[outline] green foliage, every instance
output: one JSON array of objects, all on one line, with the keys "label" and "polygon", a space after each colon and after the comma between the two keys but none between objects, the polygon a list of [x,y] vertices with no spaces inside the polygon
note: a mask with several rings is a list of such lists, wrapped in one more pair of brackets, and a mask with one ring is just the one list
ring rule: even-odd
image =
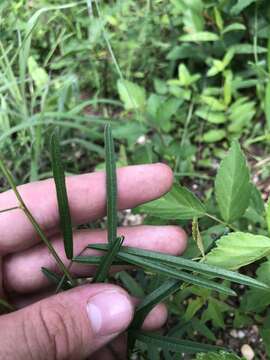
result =
[{"label": "green foliage", "polygon": [[216,243],[216,247],[208,254],[206,258],[208,263],[214,265],[233,270],[239,269],[241,267],[247,265],[256,261],[262,258],[270,255],[270,238],[263,236],[240,232],[235,232],[228,235],[221,237]]},{"label": "green foliage", "polygon": [[159,199],[144,205],[140,206],[139,211],[144,212],[165,219],[191,219],[194,217],[200,217],[204,215],[206,211],[204,206],[196,196],[187,189],[181,186],[175,185],[170,192],[163,197]]},{"label": "green foliage", "polygon": [[[88,9],[86,0],[70,3],[40,0],[34,4],[13,0],[0,3],[0,147],[2,156],[12,165],[13,185],[45,178],[51,176],[49,143],[51,128],[59,127],[61,135],[61,160],[68,175],[102,168],[113,175],[116,166],[163,161],[173,169],[175,178],[174,188],[161,199],[140,207],[135,211],[145,215],[145,224],[174,224],[184,226],[189,234],[193,222],[196,226],[195,240],[189,239],[185,257],[197,260],[191,263],[179,262],[170,267],[164,259],[145,257],[141,254],[124,254],[125,260],[115,257],[119,249],[114,241],[117,237],[116,194],[112,192],[110,197],[109,238],[114,249],[112,253],[108,252],[102,258],[93,256],[87,259],[89,264],[100,265],[103,270],[102,281],[109,278],[108,271],[111,264],[124,264],[128,259],[144,270],[117,275],[118,280],[132,293],[146,298],[162,287],[159,276],[150,276],[157,271],[172,276],[183,275],[184,286],[167,299],[171,323],[178,323],[182,326],[174,331],[176,336],[193,339],[194,333],[215,344],[217,331],[231,325],[229,313],[234,315],[233,327],[258,325],[268,353],[269,317],[265,310],[268,305],[268,289],[253,288],[259,284],[235,271],[227,277],[222,267],[236,270],[240,268],[244,274],[256,274],[258,281],[269,285],[268,272],[270,209],[264,202],[268,195],[266,185],[270,174],[269,159],[270,94],[269,79],[270,73],[269,2],[265,0],[204,1],[200,0],[141,1],[125,0],[91,2],[92,10]],[[158,359],[162,348],[165,359],[174,359],[164,339],[161,344],[148,339],[149,343],[137,341],[136,347],[137,357]],[[239,284],[247,284],[251,289],[241,289],[240,305],[227,300],[227,296],[198,286],[209,284],[232,291],[230,284],[238,279]],[[61,288],[75,284],[64,266],[35,220],[27,213],[30,220],[66,275]],[[109,120],[116,143],[116,154],[103,149],[103,138],[101,130]],[[207,358],[237,359],[233,354],[205,354]],[[59,282],[59,278],[45,271],[50,281]],[[67,255],[71,257],[71,242],[67,240]],[[2,190],[6,189],[8,181],[0,183]],[[107,145],[112,142],[107,128]],[[250,171],[243,154],[248,154]],[[216,284],[214,277],[225,280]],[[212,262],[219,268],[210,267],[206,266]],[[110,185],[117,180],[110,176]],[[65,226],[71,227],[69,221],[65,221]],[[192,284],[195,277],[198,287]]]},{"label": "green foliage", "polygon": [[243,215],[249,204],[251,189],[249,172],[244,155],[242,153],[238,143],[234,142],[228,154],[221,163],[215,181],[215,190],[217,202],[223,219],[228,223],[230,223],[238,219]]},{"label": "green foliage", "polygon": [[51,157],[53,174],[56,190],[61,229],[64,241],[65,252],[68,259],[72,259],[73,255],[73,234],[71,218],[69,206],[66,186],[64,169],[62,163],[60,153],[60,146],[58,136],[54,133],[51,139]]}]

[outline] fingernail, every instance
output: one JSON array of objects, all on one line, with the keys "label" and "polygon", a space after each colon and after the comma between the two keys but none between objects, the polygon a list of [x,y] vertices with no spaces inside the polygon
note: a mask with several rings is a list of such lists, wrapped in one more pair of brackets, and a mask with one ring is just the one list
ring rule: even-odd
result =
[{"label": "fingernail", "polygon": [[87,304],[87,311],[91,326],[96,335],[110,335],[115,333],[119,333],[123,331],[127,328],[131,321],[133,316],[133,306],[127,296],[123,293],[119,291],[113,290],[100,292],[90,299]]}]

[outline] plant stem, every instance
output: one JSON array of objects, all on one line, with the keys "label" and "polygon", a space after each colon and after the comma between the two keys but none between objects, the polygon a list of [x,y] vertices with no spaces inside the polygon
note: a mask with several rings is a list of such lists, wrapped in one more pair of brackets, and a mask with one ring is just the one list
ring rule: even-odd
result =
[{"label": "plant stem", "polygon": [[0,209],[0,214],[6,212],[18,209],[20,209],[20,207],[19,206],[16,206],[9,208],[1,210]]},{"label": "plant stem", "polygon": [[27,217],[42,240],[48,248],[52,255],[55,259],[59,267],[63,272],[71,283],[75,285],[74,281],[68,270],[47,238],[44,232],[36,220],[27,207],[18,191],[15,183],[9,171],[6,167],[2,159],[0,157],[0,168],[5,176],[8,182],[15,194],[20,205],[19,208],[21,208],[24,212]]},{"label": "plant stem", "polygon": [[210,218],[215,221],[227,227],[228,227],[234,231],[237,231],[235,232],[240,231],[237,228],[232,225],[227,223],[216,217],[215,216],[208,213],[206,213],[205,216],[208,216],[206,217]]}]

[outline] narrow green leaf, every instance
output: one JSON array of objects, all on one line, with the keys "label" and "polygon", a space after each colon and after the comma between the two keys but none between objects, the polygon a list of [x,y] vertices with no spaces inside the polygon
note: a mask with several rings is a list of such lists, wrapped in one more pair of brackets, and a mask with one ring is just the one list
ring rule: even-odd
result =
[{"label": "narrow green leaf", "polygon": [[58,205],[59,214],[60,220],[60,225],[63,237],[64,243],[65,252],[68,259],[72,259],[73,255],[73,237],[71,217],[69,207],[66,187],[64,170],[60,154],[60,146],[58,137],[55,132],[51,138],[51,157],[53,174],[56,190]]},{"label": "narrow green leaf", "polygon": [[219,36],[217,34],[205,31],[200,31],[202,32],[198,32],[189,34],[182,35],[179,39],[182,41],[193,42],[200,42],[215,41],[219,40]]},{"label": "narrow green leaf", "polygon": [[[52,271],[51,270],[44,267],[42,267],[41,270],[44,276],[53,284],[54,284],[58,286],[59,284],[62,280],[62,276]],[[62,284],[61,287],[62,290],[67,290],[72,288],[73,286],[65,279]]]},{"label": "narrow green leaf", "polygon": [[175,268],[164,265],[164,264],[160,265],[152,261],[145,258],[141,258],[137,256],[128,254],[127,253],[119,252],[117,256],[120,259],[125,261],[129,263],[143,268],[151,271],[158,274],[176,279],[179,279],[191,284],[203,287],[232,296],[237,295],[234,291],[224,286],[209,280],[200,277],[196,275],[191,275],[182,271],[175,270]]},{"label": "narrow green leaf", "polygon": [[192,219],[195,217],[203,217],[206,211],[204,206],[198,198],[194,194],[184,187],[177,185],[175,185],[169,193],[157,200],[148,203],[143,205],[138,208],[140,212],[145,212],[150,215],[159,217],[165,219],[176,219],[183,220]]},{"label": "narrow green leaf", "polygon": [[172,337],[159,335],[159,334],[141,331],[135,330],[130,330],[131,335],[137,340],[142,342],[148,345],[152,345],[162,349],[163,350],[167,350],[178,353],[193,353],[213,351],[225,350],[220,347],[195,342]]},{"label": "narrow green leaf", "polygon": [[[77,256],[72,259],[73,262],[79,263],[87,265],[101,265],[99,264],[103,261],[103,257],[101,256],[94,256],[90,255],[92,256]],[[119,261],[118,259],[114,259],[113,264],[114,265],[126,265],[128,264],[124,261]]]},{"label": "narrow green leaf", "polygon": [[110,124],[106,124],[104,136],[105,148],[106,175],[106,183],[107,205],[107,212],[108,234],[108,243],[112,243],[116,239],[117,235],[117,184],[116,171],[115,156],[114,143],[112,135],[111,128]]},{"label": "narrow green leaf", "polygon": [[3,310],[10,311],[15,311],[15,308],[4,299],[0,298],[0,309],[1,307],[5,309]]},{"label": "narrow green leaf", "polygon": [[145,295],[144,291],[140,284],[127,272],[126,271],[122,271],[117,274],[116,278],[120,280],[125,288],[126,288],[131,295],[134,296],[138,298],[143,298]]},{"label": "narrow green leaf", "polygon": [[121,247],[123,243],[124,239],[123,235],[122,237],[119,237],[111,243],[109,245],[108,251],[103,257],[98,268],[95,276],[93,282],[96,283],[104,282],[106,279],[108,275],[111,266]]},{"label": "narrow green leaf", "polygon": [[216,243],[216,247],[212,249],[210,253],[206,257],[207,263],[233,270],[239,269],[240,267],[245,266],[258,260],[262,258],[270,255],[270,238],[260,235],[255,235],[248,233],[239,232],[235,232],[221,237]]},{"label": "narrow green leaf", "polygon": [[[177,269],[182,269],[199,273],[227,280],[244,285],[261,289],[268,289],[268,286],[262,282],[256,280],[247,276],[215,266],[202,263],[179,257],[146,250],[124,246],[121,249],[120,254],[127,253],[132,255],[136,255],[141,258],[146,258],[155,261],[159,264],[163,264],[171,266]],[[107,246],[106,244],[92,244],[88,246],[93,249],[100,250],[106,250]]]},{"label": "narrow green leaf", "polygon": [[21,210],[22,209],[40,238],[44,243],[47,247],[51,254],[54,258],[59,267],[74,286],[76,282],[73,280],[71,275],[66,267],[58,255],[51,243],[48,239],[46,235],[34,217],[31,213],[26,205],[23,200],[17,188],[15,183],[9,170],[6,166],[4,162],[0,156],[0,168],[7,180],[9,184],[14,192],[17,199],[20,205]]},{"label": "narrow green leaf", "polygon": [[243,10],[251,4],[257,1],[255,0],[238,0],[236,4],[231,8],[231,13],[232,15],[236,15],[240,14]]},{"label": "narrow green leaf", "polygon": [[226,157],[222,161],[215,180],[215,189],[216,199],[223,219],[228,223],[238,219],[243,215],[249,205],[251,190],[250,176],[245,157],[241,150],[239,143],[234,141]]},{"label": "narrow green leaf", "polygon": [[181,281],[172,279],[168,279],[159,287],[145,297],[141,302],[137,308],[132,322],[131,327],[137,329],[141,327],[145,318],[150,311],[159,303],[166,299],[180,288]]}]

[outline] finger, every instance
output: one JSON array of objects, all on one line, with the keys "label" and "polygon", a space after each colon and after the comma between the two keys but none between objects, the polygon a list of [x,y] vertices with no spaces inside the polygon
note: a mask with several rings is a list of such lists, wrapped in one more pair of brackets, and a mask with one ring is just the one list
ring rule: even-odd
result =
[{"label": "finger", "polygon": [[[165,324],[167,320],[168,312],[165,304],[161,303],[153,308],[148,314],[143,322],[142,329],[147,331],[151,331],[159,329]],[[55,295],[55,289],[51,289],[43,292],[38,292],[38,293],[26,296],[19,295],[12,299],[12,305],[17,309],[21,309],[25,307],[29,306],[41,300],[43,300],[52,296]],[[132,304],[136,307],[140,302],[141,300],[137,298],[131,297]]]},{"label": "finger", "polygon": [[[119,209],[130,208],[159,197],[168,191],[172,185],[173,177],[172,172],[169,167],[163,164],[150,164],[146,165],[132,166],[121,168],[117,170],[118,180],[118,205]],[[105,214],[106,206],[106,198],[105,175],[102,171],[96,173],[67,177],[66,181],[71,213],[74,224],[81,224],[99,218]],[[30,211],[41,226],[49,235],[54,234],[59,224],[59,218],[54,182],[51,179],[42,181],[28,184],[17,187],[20,193]],[[20,209],[7,212],[1,214],[0,221],[0,230],[1,234],[0,243],[0,253],[5,254],[25,249],[39,241],[33,227]],[[5,209],[17,205],[17,199],[12,191],[8,191],[0,195],[0,209]]]},{"label": "finger", "polygon": [[[152,331],[160,329],[167,321],[168,313],[167,309],[165,304],[161,303],[153,308],[146,317],[141,328],[146,331]],[[47,299],[51,296],[55,295],[55,290],[48,291],[27,296],[18,296],[12,301],[12,305],[17,309],[21,309],[31,305],[41,300]],[[139,299],[135,299],[131,297],[132,304],[135,306],[141,301]]]},{"label": "finger", "polygon": [[[109,344],[97,352],[93,354],[94,355],[88,359],[91,360],[115,360],[116,358],[120,360],[122,359],[125,360],[126,358],[127,342],[127,338],[126,334],[122,334],[115,339]],[[148,331],[154,331],[160,329],[165,323],[167,319],[168,312],[166,306],[163,304],[159,304],[149,313],[144,322],[142,329]]]},{"label": "finger", "polygon": [[152,331],[160,329],[166,323],[168,315],[168,313],[166,305],[162,303],[160,303],[151,310],[145,319],[142,326],[142,329],[148,331]]},{"label": "finger", "polygon": [[94,353],[88,360],[126,360],[127,358],[127,334],[125,333],[119,336],[106,346]]},{"label": "finger", "polygon": [[0,318],[0,335],[1,339],[0,358],[5,360],[44,359],[82,359],[86,358],[116,337],[128,327],[133,317],[134,307],[130,298],[124,290],[116,286],[107,284],[97,284],[76,288],[41,301],[23,309]]},{"label": "finger", "polygon": [[[41,267],[45,267],[56,272],[58,269],[55,262],[44,245],[40,244],[22,252],[10,255],[4,258],[3,274],[4,276],[4,287],[10,293],[14,292],[19,293],[27,293],[36,291],[49,285],[47,278],[41,272]],[[118,229],[118,233],[125,236],[125,245],[176,255],[180,254],[184,251],[186,244],[186,236],[184,231],[180,228],[176,226],[139,226],[135,227],[123,227]],[[102,243],[106,242],[106,232],[99,230],[82,230],[75,232],[74,237],[75,254],[77,254],[89,244],[94,243]],[[94,267],[78,264],[72,266],[72,273],[77,276],[91,276],[94,272]],[[63,241],[58,237],[52,240],[53,246],[67,266],[68,262],[64,255]],[[97,252],[91,250],[87,250],[88,254],[93,254]]]},{"label": "finger", "polygon": [[0,258],[0,298],[4,296],[3,286],[2,271],[2,258]]}]

